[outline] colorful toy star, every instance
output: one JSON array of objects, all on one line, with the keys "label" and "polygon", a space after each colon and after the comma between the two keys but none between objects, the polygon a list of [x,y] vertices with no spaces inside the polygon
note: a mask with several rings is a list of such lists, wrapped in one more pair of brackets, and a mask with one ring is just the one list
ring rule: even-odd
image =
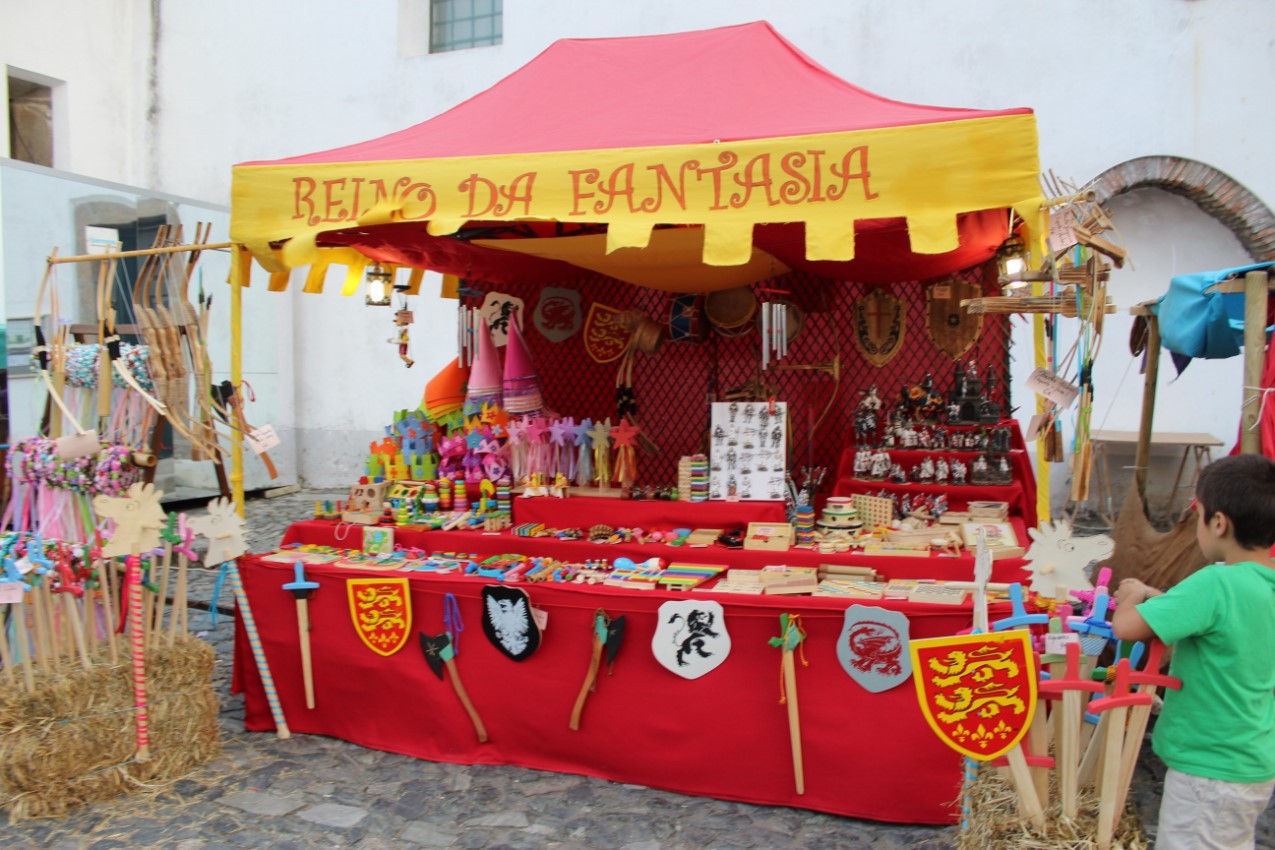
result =
[{"label": "colorful toy star", "polygon": [[588,446],[593,423],[591,419],[586,417],[577,425],[572,428],[572,432],[574,437],[574,444],[578,447]]},{"label": "colorful toy star", "polygon": [[626,416],[620,423],[610,430],[610,436],[616,448],[625,447],[633,447],[640,432],[639,428],[631,423]]}]

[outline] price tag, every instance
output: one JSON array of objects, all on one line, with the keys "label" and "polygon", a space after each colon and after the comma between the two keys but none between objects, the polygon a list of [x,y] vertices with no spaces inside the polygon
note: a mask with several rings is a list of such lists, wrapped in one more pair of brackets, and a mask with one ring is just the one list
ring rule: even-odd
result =
[{"label": "price tag", "polygon": [[1052,655],[1065,655],[1067,646],[1072,643],[1078,643],[1079,639],[1079,635],[1074,632],[1069,632],[1065,633],[1050,633],[1045,635],[1045,653]]},{"label": "price tag", "polygon": [[549,612],[545,609],[532,606],[530,610],[533,618],[538,628],[542,631],[547,630],[547,623],[549,616]]},{"label": "price tag", "polygon": [[1073,215],[1071,209],[1064,209],[1055,214],[1051,214],[1048,242],[1051,250],[1056,253],[1074,245],[1078,242],[1073,229]]},{"label": "price tag", "polygon": [[1027,429],[1024,435],[1024,441],[1030,441],[1035,440],[1039,434],[1046,421],[1046,414],[1034,414],[1031,418]]},{"label": "price tag", "polygon": [[252,430],[248,435],[248,441],[253,451],[259,455],[280,444],[280,439],[272,425],[268,424]]},{"label": "price tag", "polygon": [[0,604],[7,604],[20,603],[23,601],[24,589],[24,584],[19,582],[0,582]]},{"label": "price tag", "polygon": [[1068,408],[1080,394],[1078,387],[1044,368],[1037,368],[1031,374],[1025,384],[1027,388],[1042,395],[1062,408]]}]

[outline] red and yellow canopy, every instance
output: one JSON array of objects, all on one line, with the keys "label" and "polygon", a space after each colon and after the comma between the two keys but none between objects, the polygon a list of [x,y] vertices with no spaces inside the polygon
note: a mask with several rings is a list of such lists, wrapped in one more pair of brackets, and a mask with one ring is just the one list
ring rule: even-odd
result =
[{"label": "red and yellow canopy", "polygon": [[[306,290],[317,291],[331,262],[350,266],[346,289],[353,292],[369,259],[491,280],[565,279],[590,269],[638,284],[672,291],[707,291],[763,279],[792,267],[863,282],[931,277],[973,265],[991,256],[1007,236],[1012,212],[1022,218],[1033,246],[1044,231],[1034,114],[1028,109],[989,111],[922,106],[887,100],[834,77],[762,22],[710,30],[648,37],[559,41],[509,77],[445,113],[397,133],[341,148],[268,162],[247,162],[234,168],[231,235],[272,272],[314,263]],[[275,274],[273,287],[286,286],[286,275]]]}]

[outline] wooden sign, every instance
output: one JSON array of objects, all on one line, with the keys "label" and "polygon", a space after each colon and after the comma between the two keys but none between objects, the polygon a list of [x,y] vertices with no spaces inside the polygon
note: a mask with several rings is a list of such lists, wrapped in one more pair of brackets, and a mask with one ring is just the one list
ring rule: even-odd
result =
[{"label": "wooden sign", "polygon": [[970,314],[961,304],[962,300],[980,297],[983,293],[977,284],[960,278],[932,284],[926,291],[927,315],[927,332],[935,347],[955,360],[969,350],[980,336],[983,324],[983,314]]},{"label": "wooden sign", "polygon": [[898,354],[902,347],[906,328],[906,305],[887,289],[877,289],[868,293],[855,303],[853,311],[854,334],[856,346],[866,359],[878,368],[884,366]]}]

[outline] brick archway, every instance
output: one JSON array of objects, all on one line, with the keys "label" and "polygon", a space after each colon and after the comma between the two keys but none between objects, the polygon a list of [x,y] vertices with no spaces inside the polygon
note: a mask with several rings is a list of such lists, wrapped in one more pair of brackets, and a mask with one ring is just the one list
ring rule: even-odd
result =
[{"label": "brick archway", "polygon": [[1208,165],[1191,159],[1167,156],[1149,156],[1126,161],[1105,171],[1094,179],[1090,187],[1097,193],[1097,203],[1102,204],[1119,194],[1141,188],[1157,188],[1185,197],[1230,229],[1255,261],[1261,262],[1275,260],[1275,213],[1250,191],[1227,175]]}]

